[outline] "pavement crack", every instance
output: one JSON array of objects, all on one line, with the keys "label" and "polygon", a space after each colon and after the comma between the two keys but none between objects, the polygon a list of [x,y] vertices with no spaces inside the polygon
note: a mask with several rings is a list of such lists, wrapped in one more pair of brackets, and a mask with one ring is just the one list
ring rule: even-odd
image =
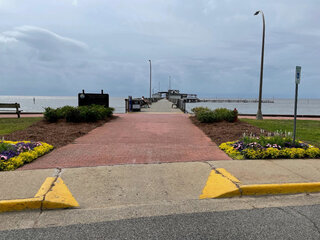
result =
[{"label": "pavement crack", "polygon": [[203,162],[207,164],[208,164],[212,170],[215,170],[216,169],[214,165],[207,161]]},{"label": "pavement crack", "polygon": [[40,212],[39,218],[42,213],[44,209],[43,208],[43,204],[45,200],[47,194],[51,191],[59,177],[61,176],[62,170],[61,168],[56,168],[55,171],[54,175],[54,179],[51,184],[49,188],[44,194],[41,201]]},{"label": "pavement crack", "polygon": [[36,225],[37,227],[39,220],[40,222],[40,216],[41,218],[42,212],[40,208],[40,212],[33,224],[32,228],[36,228]]},{"label": "pavement crack", "polygon": [[300,215],[310,222],[316,230],[319,235],[320,235],[320,229],[314,221],[306,215],[295,209],[292,209],[292,210]]},{"label": "pavement crack", "polygon": [[[306,215],[302,213],[296,209],[292,208],[288,208],[295,213],[296,213],[307,220],[307,221],[311,223],[318,234],[320,235],[320,229],[314,221]],[[289,214],[295,217],[296,217],[293,213],[281,207],[275,207],[278,209],[282,211],[287,214]]]},{"label": "pavement crack", "polygon": [[238,197],[242,197],[243,196],[243,192],[240,186],[240,184],[232,179],[231,179],[227,176],[226,176],[218,170],[215,168],[212,169],[216,172],[216,173],[221,175],[225,178],[227,179],[235,185],[238,189],[240,193],[240,196]]}]

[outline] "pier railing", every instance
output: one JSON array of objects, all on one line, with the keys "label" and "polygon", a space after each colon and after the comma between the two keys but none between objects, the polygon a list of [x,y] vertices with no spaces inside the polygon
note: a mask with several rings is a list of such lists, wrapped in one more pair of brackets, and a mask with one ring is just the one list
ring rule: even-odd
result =
[{"label": "pier railing", "polygon": [[[219,103],[228,102],[233,103],[231,102],[240,103],[256,103],[260,102],[256,99],[199,99],[199,102],[215,102]],[[262,103],[274,103],[274,100],[262,100]]]},{"label": "pier railing", "polygon": [[172,105],[176,105],[177,109],[178,108],[185,113],[187,112],[186,109],[186,101],[185,99],[181,99],[169,98],[168,100],[174,104]]}]

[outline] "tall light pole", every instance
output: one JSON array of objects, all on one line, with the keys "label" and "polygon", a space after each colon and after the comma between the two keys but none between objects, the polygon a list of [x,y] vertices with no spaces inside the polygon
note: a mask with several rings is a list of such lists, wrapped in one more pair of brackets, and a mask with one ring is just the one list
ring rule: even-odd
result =
[{"label": "tall light pole", "polygon": [[151,87],[152,77],[152,73],[151,60],[149,60],[150,66],[150,90],[149,101],[151,105]]},{"label": "tall light pole", "polygon": [[262,44],[261,61],[260,78],[259,96],[258,110],[257,112],[256,119],[259,120],[263,120],[262,111],[261,111],[262,93],[263,75],[264,56],[264,51],[265,33],[265,20],[263,12],[260,10],[254,13],[256,14],[253,15],[259,15],[257,14],[261,13],[263,21],[263,29]]}]

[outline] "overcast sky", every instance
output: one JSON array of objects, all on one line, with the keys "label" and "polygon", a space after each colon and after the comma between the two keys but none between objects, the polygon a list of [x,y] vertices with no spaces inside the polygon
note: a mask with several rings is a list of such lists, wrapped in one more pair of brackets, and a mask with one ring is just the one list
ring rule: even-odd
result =
[{"label": "overcast sky", "polygon": [[235,97],[258,98],[262,31],[262,17],[253,15],[256,10],[263,10],[266,21],[265,55],[263,97],[290,98],[294,97],[294,74],[296,65],[302,65],[302,79],[299,88],[299,96],[305,98],[320,98],[320,0],[298,0],[171,0],[116,0],[0,0],[0,95],[35,95],[74,96],[83,89],[89,92],[105,90],[112,96],[148,96],[149,88],[149,65],[148,58],[152,60],[152,74],[154,91],[162,90],[167,90],[170,75],[172,88],[189,93],[195,93],[202,97]]}]

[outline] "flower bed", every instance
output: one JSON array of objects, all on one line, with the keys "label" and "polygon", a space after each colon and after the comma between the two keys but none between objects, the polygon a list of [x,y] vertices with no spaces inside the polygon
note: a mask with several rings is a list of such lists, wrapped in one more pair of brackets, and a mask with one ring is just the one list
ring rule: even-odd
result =
[{"label": "flower bed", "polygon": [[0,141],[0,171],[6,171],[13,170],[27,163],[31,162],[37,158],[45,154],[54,148],[52,146],[46,143],[41,142],[19,141]]},{"label": "flower bed", "polygon": [[275,136],[271,137],[263,137],[245,137],[238,141],[222,143],[219,147],[234,159],[277,159],[282,158],[286,159],[303,158],[320,158],[320,149],[308,144],[301,142],[297,142],[293,143],[292,139],[288,137]]}]

